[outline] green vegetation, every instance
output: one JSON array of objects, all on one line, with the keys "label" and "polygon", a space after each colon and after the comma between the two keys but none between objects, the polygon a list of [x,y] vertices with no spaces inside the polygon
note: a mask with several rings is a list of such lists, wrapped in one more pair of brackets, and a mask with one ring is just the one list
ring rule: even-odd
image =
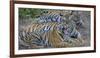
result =
[{"label": "green vegetation", "polygon": [[39,14],[40,16],[43,9],[39,9],[27,8],[19,8],[19,18],[25,19],[26,18],[34,18],[38,16]]}]

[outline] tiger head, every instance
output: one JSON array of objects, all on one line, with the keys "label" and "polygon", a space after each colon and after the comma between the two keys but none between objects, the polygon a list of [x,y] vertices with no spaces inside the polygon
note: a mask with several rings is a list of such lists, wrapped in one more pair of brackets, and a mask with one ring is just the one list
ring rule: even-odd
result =
[{"label": "tiger head", "polygon": [[76,28],[79,28],[77,29],[82,28],[84,27],[84,22],[81,17],[83,16],[78,12],[76,11],[74,12],[73,10],[72,15],[69,16],[69,20],[73,23],[75,24]]},{"label": "tiger head", "polygon": [[74,39],[81,38],[81,36],[79,32],[75,27],[74,24],[70,23],[66,24],[65,22],[65,24],[64,23],[60,24],[59,24],[57,28],[58,31],[61,31],[59,32],[61,36],[65,39],[72,39],[70,38]]}]

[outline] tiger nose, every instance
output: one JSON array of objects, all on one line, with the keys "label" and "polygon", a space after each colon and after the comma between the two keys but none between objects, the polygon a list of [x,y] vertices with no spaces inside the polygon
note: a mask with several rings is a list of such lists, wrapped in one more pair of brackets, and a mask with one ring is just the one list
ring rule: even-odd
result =
[{"label": "tiger nose", "polygon": [[78,34],[74,34],[69,37],[73,38],[77,38],[78,36]]}]

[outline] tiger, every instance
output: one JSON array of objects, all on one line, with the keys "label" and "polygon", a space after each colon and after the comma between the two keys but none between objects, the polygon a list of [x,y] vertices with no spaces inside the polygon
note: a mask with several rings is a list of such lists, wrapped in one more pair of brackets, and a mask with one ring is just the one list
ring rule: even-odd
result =
[{"label": "tiger", "polygon": [[[67,23],[70,22],[75,24],[76,26],[74,27],[79,28],[84,27],[84,22],[82,18],[80,17],[84,16],[80,14],[81,12],[82,11],[78,12],[80,11],[67,10],[53,10],[49,9],[51,10],[46,10],[42,12],[43,14],[39,16],[38,20],[36,17],[37,21],[39,21],[39,23],[42,22],[54,22],[52,21],[56,22],[54,21],[59,22],[63,22],[63,21]],[[49,19],[49,20],[48,21],[48,19]]]},{"label": "tiger", "polygon": [[[52,48],[67,47],[72,45],[70,43],[69,45],[67,41],[72,39],[70,38],[79,38],[80,36],[79,32],[76,30],[74,29],[76,28],[71,27],[73,28],[68,28],[72,26],[67,26],[69,25],[65,23],[65,25],[63,22],[63,24],[55,22],[51,22],[49,23],[45,23],[41,24],[35,23],[31,25],[27,28],[26,29],[23,34],[23,32],[19,32],[22,33],[20,37],[22,37],[21,40],[22,38],[25,43],[28,43],[29,46],[32,45],[31,49],[32,48],[45,48],[43,47],[48,48]],[[58,28],[61,27],[62,26],[62,28]],[[33,47],[34,46],[36,47]]]}]

